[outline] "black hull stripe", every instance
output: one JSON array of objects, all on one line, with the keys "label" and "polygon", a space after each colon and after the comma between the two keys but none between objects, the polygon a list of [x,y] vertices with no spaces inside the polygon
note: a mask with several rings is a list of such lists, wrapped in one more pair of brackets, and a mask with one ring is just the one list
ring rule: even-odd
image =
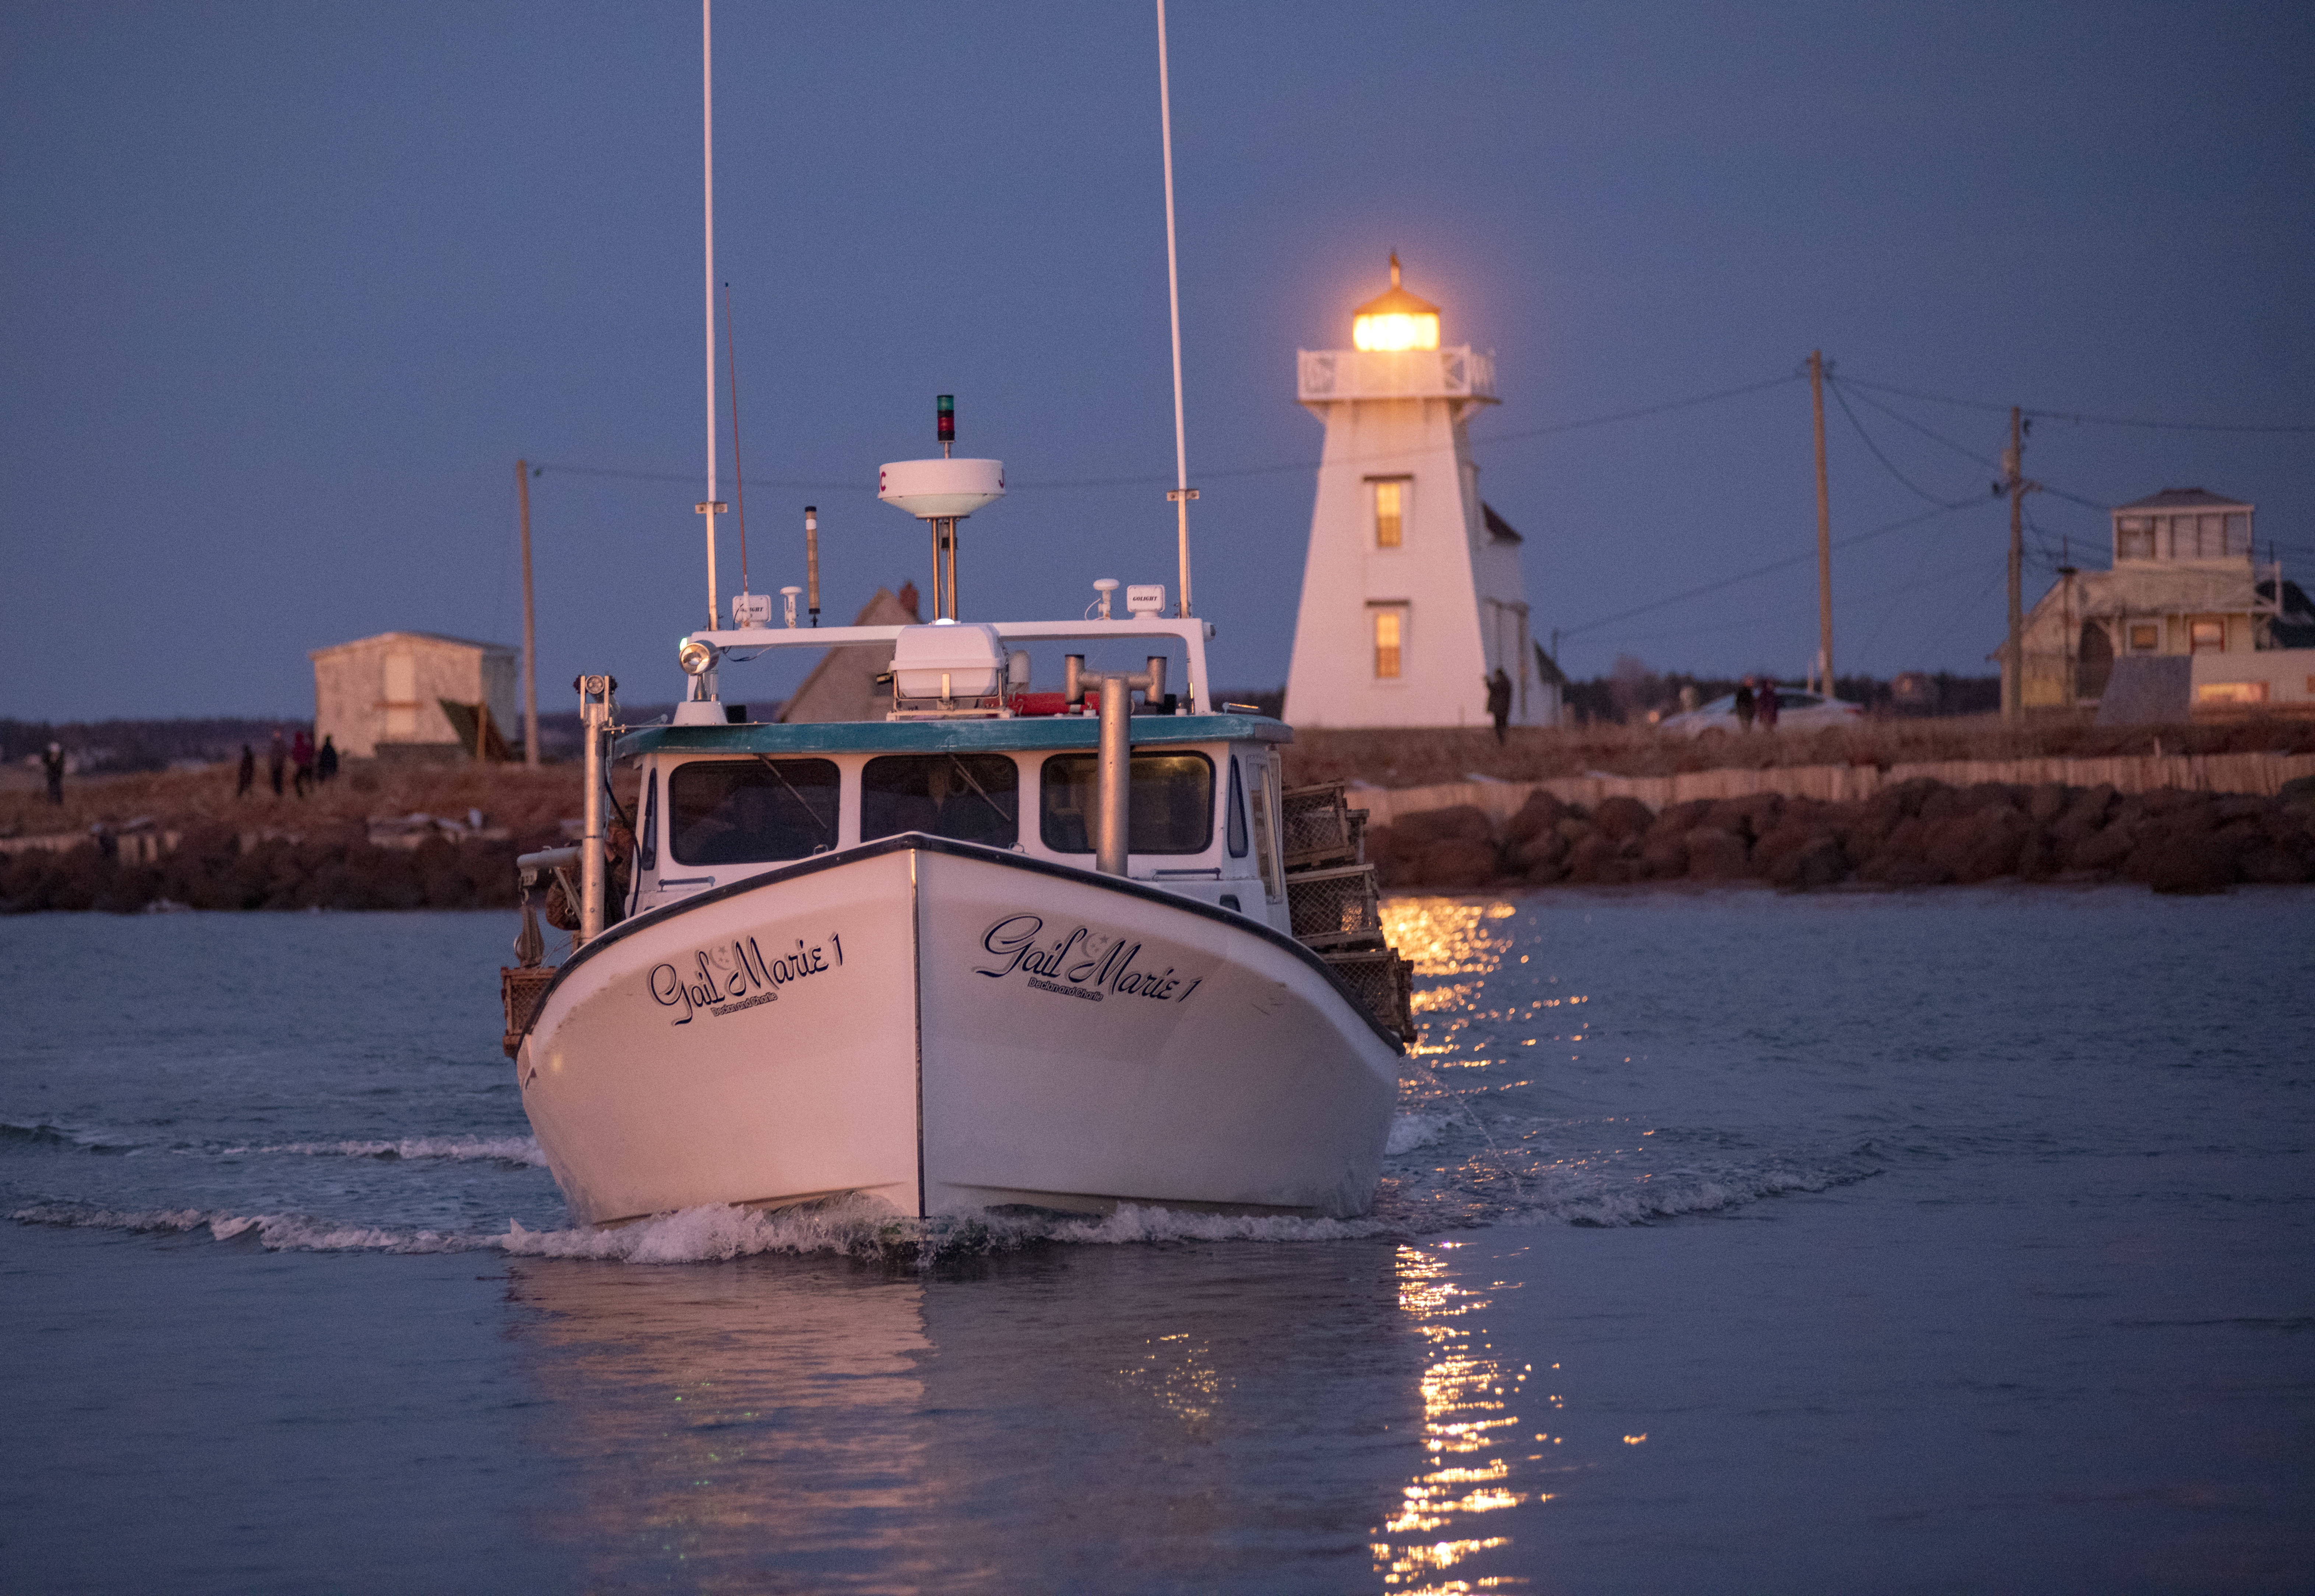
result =
[{"label": "black hull stripe", "polygon": [[840,851],[815,856],[705,891],[618,923],[562,963],[533,1012],[537,1015],[568,975],[602,950],[636,931],[661,925],[701,908],[821,872],[903,851],[941,854],[1067,881],[1217,921],[1287,952],[1317,972],[1376,1035],[1403,1055],[1405,1040],[1384,1027],[1328,964],[1303,944],[1246,916],[1136,882],[982,846],[918,833],[902,833]]}]

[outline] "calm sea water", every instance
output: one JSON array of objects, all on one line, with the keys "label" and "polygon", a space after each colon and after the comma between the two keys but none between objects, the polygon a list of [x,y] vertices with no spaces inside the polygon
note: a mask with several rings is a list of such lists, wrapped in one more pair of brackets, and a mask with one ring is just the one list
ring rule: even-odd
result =
[{"label": "calm sea water", "polygon": [[0,1579],[12,1590],[1531,1591],[2306,1591],[2315,1567],[2315,893],[2283,890],[2167,901],[2136,890],[1992,890],[1793,899],[1750,891],[1400,900],[1394,935],[1419,958],[1426,1044],[1411,1066],[1381,1201],[1361,1223],[1236,1221],[1129,1211],[1101,1224],[892,1227],[848,1210],[785,1219],[692,1212],[600,1236],[570,1227],[497,1048],[495,972],[513,927],[505,916],[49,917],[0,924]]}]

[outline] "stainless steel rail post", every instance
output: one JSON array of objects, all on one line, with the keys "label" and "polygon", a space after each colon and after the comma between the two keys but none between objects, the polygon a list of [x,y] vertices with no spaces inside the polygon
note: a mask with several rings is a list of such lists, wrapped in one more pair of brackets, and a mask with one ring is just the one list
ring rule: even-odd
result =
[{"label": "stainless steel rail post", "polygon": [[1135,689],[1153,699],[1162,692],[1166,661],[1162,656],[1151,656],[1145,672],[1088,674],[1082,669],[1083,656],[1069,655],[1066,663],[1065,695],[1069,705],[1080,704],[1087,687],[1100,691],[1095,816],[1095,871],[1125,878],[1129,865],[1131,775],[1130,696]]},{"label": "stainless steel rail post", "polygon": [[608,675],[582,675],[573,682],[579,695],[583,744],[582,779],[585,785],[580,847],[580,927],[573,945],[583,946],[602,934],[606,926],[606,872],[604,812],[606,736],[614,713],[615,679]]}]

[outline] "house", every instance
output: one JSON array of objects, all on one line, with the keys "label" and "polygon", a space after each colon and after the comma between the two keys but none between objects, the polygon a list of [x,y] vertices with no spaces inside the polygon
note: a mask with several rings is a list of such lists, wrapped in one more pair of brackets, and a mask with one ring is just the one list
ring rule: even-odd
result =
[{"label": "house", "polygon": [[[2099,704],[2120,677],[2162,684],[2151,698],[2133,687],[2132,717],[2184,718],[2193,710],[2274,705],[2315,706],[2315,608],[2297,584],[2283,581],[2279,564],[2260,565],[2254,557],[2255,505],[2199,488],[2168,489],[2112,510],[2112,569],[2064,572],[2023,620],[2021,703],[2029,709]],[[2132,661],[2177,660],[2178,664],[2141,668]]]},{"label": "house", "polygon": [[350,758],[450,759],[466,757],[505,758],[504,729],[516,723],[519,652],[510,646],[416,631],[395,631],[311,652],[315,684],[315,740],[333,736],[341,753]]}]

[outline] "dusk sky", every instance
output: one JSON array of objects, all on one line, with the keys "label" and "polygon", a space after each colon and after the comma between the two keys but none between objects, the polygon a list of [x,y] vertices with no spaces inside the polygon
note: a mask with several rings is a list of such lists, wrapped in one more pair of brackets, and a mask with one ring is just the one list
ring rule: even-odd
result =
[{"label": "dusk sky", "polygon": [[[1982,672],[2001,633],[2007,508],[1988,494],[2011,405],[2263,432],[2039,420],[2028,443],[2030,603],[2063,547],[2103,565],[2108,504],[2189,484],[2246,498],[2294,576],[2315,565],[2315,11],[2304,5],[1266,5],[1176,1],[1170,16],[1196,590],[1224,688],[1284,681],[1321,430],[1293,401],[1295,349],[1340,347],[1396,247],[1410,288],[1444,306],[1444,341],[1495,350],[1503,403],[1472,426],[1485,497],[1521,531],[1537,635],[1562,628],[1571,675],[1635,654],[1659,669],[1803,672],[1815,646],[1814,496],[1805,358],[1826,352],[1833,528],[1840,669]],[[513,462],[533,460],[542,707],[567,708],[576,670],[612,669],[632,702],[676,696],[675,640],[703,620],[699,14],[696,4],[118,4],[14,3],[0,13],[0,715],[310,714],[309,649],[395,627],[519,641]],[[1173,583],[1172,442],[1154,17],[1148,4],[758,6],[727,1],[716,16],[719,272],[734,298],[752,586],[802,581],[801,506],[821,508],[829,618],[846,622],[876,586],[926,580],[922,529],[873,497],[878,463],[932,452],[933,396],[957,395],[961,452],[1005,459],[1014,492],[964,527],[966,618],[1076,615],[1097,576]],[[1588,428],[1575,422],[1781,378],[1758,393]],[[1792,557],[1784,569],[1672,604],[1658,601]],[[725,518],[724,590],[739,578],[736,528]]]}]

